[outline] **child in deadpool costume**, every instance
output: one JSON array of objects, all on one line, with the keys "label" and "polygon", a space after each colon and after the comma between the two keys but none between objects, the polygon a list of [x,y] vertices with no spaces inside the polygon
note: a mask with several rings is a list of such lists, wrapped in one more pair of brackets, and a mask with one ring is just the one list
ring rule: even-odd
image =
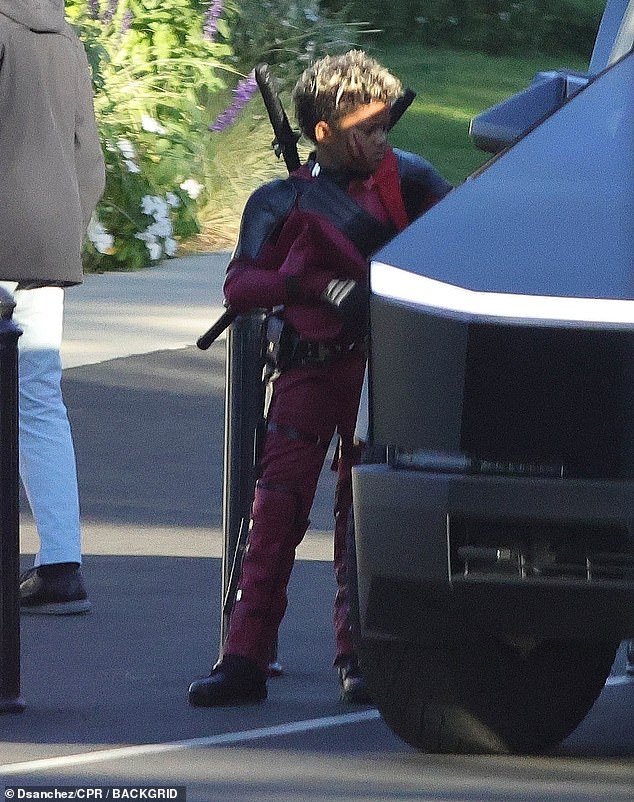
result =
[{"label": "child in deadpool costume", "polygon": [[451,187],[422,157],[389,148],[386,140],[391,105],[402,92],[400,81],[362,51],[354,50],[342,56],[324,57],[303,73],[292,95],[301,132],[317,145],[313,156],[287,179],[274,180],[255,191],[245,206],[238,243],[228,268],[223,292],[232,309],[241,314],[260,308],[276,309],[282,336],[270,347],[279,349],[247,545],[237,595],[221,657],[208,677],[190,684],[188,702],[196,707],[241,704],[265,700],[268,661],[287,605],[286,591],[297,548],[306,531],[317,484],[331,438],[337,432],[340,440],[335,508],[334,559],[337,588],[334,610],[337,667],[344,701],[369,702],[350,634],[346,580],[346,532],[351,503],[351,469],[361,455],[353,437],[366,361],[366,317],[369,256],[450,191]]}]

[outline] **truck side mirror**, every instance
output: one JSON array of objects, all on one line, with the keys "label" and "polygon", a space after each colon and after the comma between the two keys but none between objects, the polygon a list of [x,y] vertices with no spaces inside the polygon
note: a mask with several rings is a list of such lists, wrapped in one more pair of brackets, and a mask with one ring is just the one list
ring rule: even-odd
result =
[{"label": "truck side mirror", "polygon": [[541,72],[536,75],[532,83],[528,88],[493,106],[471,120],[469,132],[477,148],[487,152],[498,153],[515,142],[534,125],[556,110],[565,100],[575,94],[588,83],[588,76],[563,70],[554,72]]}]

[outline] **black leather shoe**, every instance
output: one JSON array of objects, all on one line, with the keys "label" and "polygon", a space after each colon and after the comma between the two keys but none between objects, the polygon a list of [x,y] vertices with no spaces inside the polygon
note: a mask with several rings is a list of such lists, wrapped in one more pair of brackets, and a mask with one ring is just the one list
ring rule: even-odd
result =
[{"label": "black leather shoe", "polygon": [[235,655],[225,655],[222,659],[213,669],[209,677],[194,682],[189,686],[188,699],[190,705],[207,707],[241,705],[252,704],[264,701],[267,697],[266,674],[247,658]]},{"label": "black leather shoe", "polygon": [[362,676],[356,656],[351,655],[338,659],[336,664],[341,688],[341,700],[348,703],[365,704],[372,702],[364,677]]},{"label": "black leather shoe", "polygon": [[87,596],[81,573],[78,567],[72,567],[66,568],[66,564],[60,564],[58,572],[56,564],[29,569],[20,579],[20,608],[22,613],[29,614],[56,615],[74,615],[88,613],[91,609],[91,604]]}]

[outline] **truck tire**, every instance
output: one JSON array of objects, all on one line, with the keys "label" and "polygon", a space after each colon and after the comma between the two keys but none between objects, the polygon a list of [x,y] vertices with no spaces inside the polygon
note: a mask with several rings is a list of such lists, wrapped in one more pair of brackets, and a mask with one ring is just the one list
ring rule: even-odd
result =
[{"label": "truck tire", "polygon": [[401,739],[418,749],[436,753],[504,754],[541,752],[556,745],[573,732],[586,715],[601,692],[614,660],[619,644],[607,643],[538,641],[527,649],[520,649],[485,633],[468,645],[438,649],[403,642],[365,639],[360,642],[361,666],[373,699],[386,723]]}]

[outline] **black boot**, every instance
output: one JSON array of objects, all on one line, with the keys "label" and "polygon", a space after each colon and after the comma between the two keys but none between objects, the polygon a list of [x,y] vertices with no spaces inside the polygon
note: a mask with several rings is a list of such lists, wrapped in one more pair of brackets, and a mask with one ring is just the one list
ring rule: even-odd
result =
[{"label": "black boot", "polygon": [[226,655],[214,667],[209,677],[194,682],[190,685],[188,693],[188,700],[191,705],[207,707],[251,704],[263,701],[267,698],[266,673],[259,668],[251,661],[246,658],[235,655]]},{"label": "black boot", "polygon": [[20,607],[22,613],[53,615],[74,615],[88,613],[91,608],[78,563],[55,563],[32,568],[20,577]]},{"label": "black boot", "polygon": [[362,675],[359,666],[358,661],[355,655],[348,655],[338,658],[336,663],[341,689],[341,700],[348,703],[365,704],[372,702],[365,680]]}]

